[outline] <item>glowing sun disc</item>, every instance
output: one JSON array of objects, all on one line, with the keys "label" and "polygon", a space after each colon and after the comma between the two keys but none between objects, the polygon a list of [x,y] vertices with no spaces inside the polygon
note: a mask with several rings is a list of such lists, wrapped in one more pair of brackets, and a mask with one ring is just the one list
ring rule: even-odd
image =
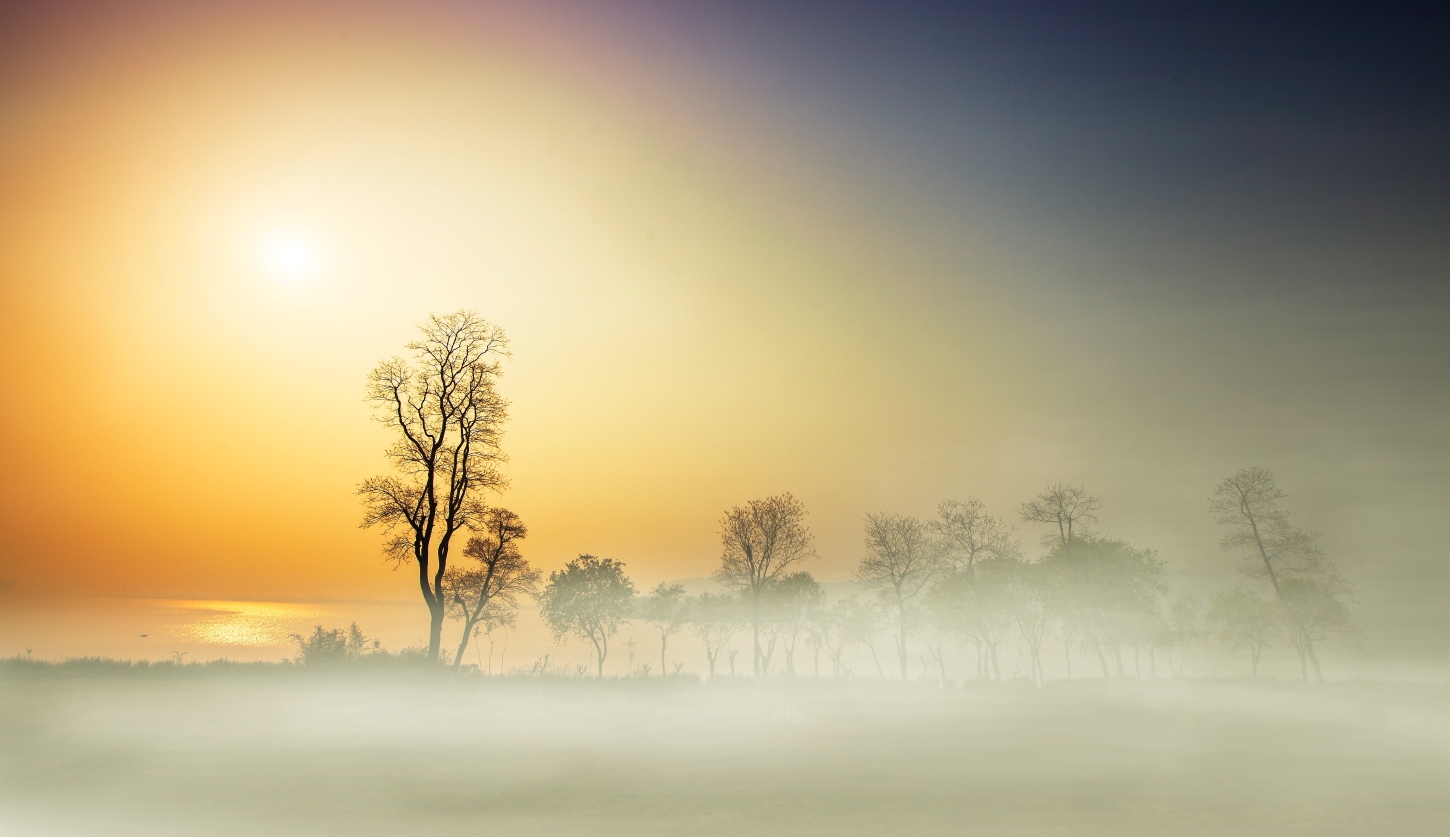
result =
[{"label": "glowing sun disc", "polygon": [[321,262],[321,255],[315,243],[302,234],[292,231],[274,231],[261,240],[258,254],[263,267],[273,278],[291,283],[295,283],[312,278],[318,272]]}]

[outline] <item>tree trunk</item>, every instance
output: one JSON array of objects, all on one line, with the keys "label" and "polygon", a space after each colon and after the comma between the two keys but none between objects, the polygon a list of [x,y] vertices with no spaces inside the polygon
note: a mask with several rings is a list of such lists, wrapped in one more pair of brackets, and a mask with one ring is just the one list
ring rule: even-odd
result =
[{"label": "tree trunk", "polygon": [[762,673],[762,652],[760,640],[759,588],[752,588],[752,629],[753,651],[753,675],[758,678]]},{"label": "tree trunk", "polygon": [[428,602],[430,614],[430,624],[428,654],[430,660],[437,661],[441,648],[441,636],[445,614],[442,600],[436,598]]},{"label": "tree trunk", "polygon": [[898,590],[898,604],[899,618],[898,649],[902,682],[907,682],[908,676],[906,617],[904,602]]},{"label": "tree trunk", "polygon": [[1071,655],[1070,650],[1071,640],[1065,640],[1064,645],[1066,668],[1066,679],[1070,681],[1072,679],[1071,668]]},{"label": "tree trunk", "polygon": [[1313,640],[1306,636],[1305,641],[1305,650],[1314,670],[1316,682],[1323,684],[1324,680],[1321,667],[1314,649]]},{"label": "tree trunk", "polygon": [[456,670],[460,668],[462,658],[467,647],[472,634],[475,622],[471,620],[465,620],[464,631],[454,658],[453,667]]},{"label": "tree trunk", "polygon": [[661,675],[663,678],[666,674],[666,650],[668,635],[662,628],[661,632],[662,636],[661,645]]}]

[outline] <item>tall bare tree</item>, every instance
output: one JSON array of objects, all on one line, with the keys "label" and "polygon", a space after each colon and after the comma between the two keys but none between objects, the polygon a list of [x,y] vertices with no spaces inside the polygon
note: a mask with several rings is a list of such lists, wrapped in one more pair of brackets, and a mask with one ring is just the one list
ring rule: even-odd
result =
[{"label": "tall bare tree", "polygon": [[442,586],[454,537],[477,520],[483,509],[482,492],[501,489],[507,484],[497,467],[505,458],[500,449],[502,426],[507,416],[507,403],[495,390],[501,370],[498,358],[508,355],[505,332],[473,312],[461,311],[442,316],[434,315],[421,327],[422,338],[408,344],[412,360],[396,357],[379,365],[368,377],[367,394],[376,411],[376,418],[396,434],[386,453],[400,475],[371,477],[357,489],[365,508],[363,527],[379,526],[391,534],[385,552],[395,560],[416,562],[420,589],[430,613],[429,657],[438,657],[447,598]]},{"label": "tall bare tree", "polygon": [[1317,536],[1294,527],[1279,501],[1286,495],[1277,488],[1273,474],[1262,467],[1251,467],[1239,471],[1219,484],[1210,499],[1210,508],[1218,523],[1231,527],[1219,543],[1224,551],[1240,551],[1244,558],[1239,570],[1248,577],[1267,578],[1292,627],[1291,638],[1302,657],[1311,663],[1317,680],[1323,682],[1322,669],[1313,644],[1322,632],[1311,626],[1311,611],[1327,614],[1336,610],[1324,602],[1325,595],[1335,599],[1349,594],[1348,585],[1325,559],[1317,544]]},{"label": "tall bare tree", "polygon": [[518,594],[535,595],[540,575],[521,554],[517,542],[527,536],[527,528],[516,514],[504,508],[490,507],[474,522],[481,534],[469,538],[463,553],[475,563],[471,566],[450,566],[444,576],[443,587],[448,614],[463,621],[463,633],[455,654],[454,668],[459,668],[470,640],[483,621],[503,622],[517,610]]},{"label": "tall bare tree", "polygon": [[753,674],[762,675],[764,659],[761,643],[761,599],[766,587],[793,565],[815,555],[810,531],[805,525],[806,509],[790,492],[750,502],[727,511],[721,519],[722,560],[714,576],[726,586],[740,591],[750,605],[753,655]]},{"label": "tall bare tree", "polygon": [[902,679],[906,681],[908,674],[907,640],[910,626],[908,617],[913,601],[943,569],[942,549],[939,541],[933,537],[927,524],[915,518],[885,514],[872,514],[867,516],[865,532],[865,553],[856,570],[856,580],[865,587],[876,590],[885,602],[894,609],[897,623],[897,648]]}]

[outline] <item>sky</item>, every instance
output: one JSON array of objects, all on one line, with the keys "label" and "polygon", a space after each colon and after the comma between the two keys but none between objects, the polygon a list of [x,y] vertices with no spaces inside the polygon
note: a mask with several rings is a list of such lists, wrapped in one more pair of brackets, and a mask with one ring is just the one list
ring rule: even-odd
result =
[{"label": "sky", "polygon": [[[510,402],[506,504],[531,526],[526,554],[547,572],[582,551],[624,560],[640,586],[708,575],[718,563],[717,519],[730,505],[789,490],[807,505],[820,556],[806,567],[825,582],[850,579],[868,511],[929,516],[939,499],[976,497],[1014,523],[1020,503],[1051,482],[1081,483],[1104,498],[1098,530],[1160,551],[1184,590],[1232,585],[1236,557],[1220,553],[1206,498],[1219,479],[1253,464],[1275,471],[1290,507],[1354,584],[1367,627],[1431,653],[1447,629],[1450,409],[1450,77],[1446,17],[1398,6],[1219,4],[421,2],[65,2],[0,6],[0,458],[0,588],[9,593],[247,599],[415,599],[416,583],[380,558],[378,533],[361,530],[356,484],[385,469],[386,435],[362,401],[367,371],[402,350],[428,314],[473,309],[505,329],[513,345],[501,387]],[[1041,533],[1018,524],[1031,554]]]}]

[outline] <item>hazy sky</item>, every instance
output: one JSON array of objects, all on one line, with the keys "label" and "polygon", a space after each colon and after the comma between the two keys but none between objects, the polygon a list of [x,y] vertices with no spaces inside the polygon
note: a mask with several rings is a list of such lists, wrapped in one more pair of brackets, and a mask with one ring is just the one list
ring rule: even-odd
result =
[{"label": "hazy sky", "polygon": [[[928,514],[939,498],[979,496],[1004,517],[1049,481],[1083,483],[1104,497],[1100,530],[1159,550],[1188,587],[1231,580],[1235,559],[1219,554],[1205,499],[1217,480],[1248,464],[1274,469],[1300,518],[1359,588],[1362,614],[1382,632],[1444,630],[1450,497],[1450,225],[1450,62],[1446,22],[1378,4],[1374,8],[1045,4],[677,3],[95,3],[8,4],[0,15],[0,359],[6,390],[0,429],[0,583],[12,591],[215,597],[417,597],[415,582],[380,562],[376,534],[359,530],[355,484],[382,469],[385,438],[362,401],[366,371],[404,346],[427,313],[472,308],[507,329],[515,349],[502,386],[512,403],[508,503],[532,526],[526,553],[547,570],[584,551],[625,560],[641,583],[706,575],[717,562],[716,519],[728,505],[789,489],[810,507],[824,581],[848,579],[867,511]],[[272,262],[296,251],[316,265],[295,278]]]}]

